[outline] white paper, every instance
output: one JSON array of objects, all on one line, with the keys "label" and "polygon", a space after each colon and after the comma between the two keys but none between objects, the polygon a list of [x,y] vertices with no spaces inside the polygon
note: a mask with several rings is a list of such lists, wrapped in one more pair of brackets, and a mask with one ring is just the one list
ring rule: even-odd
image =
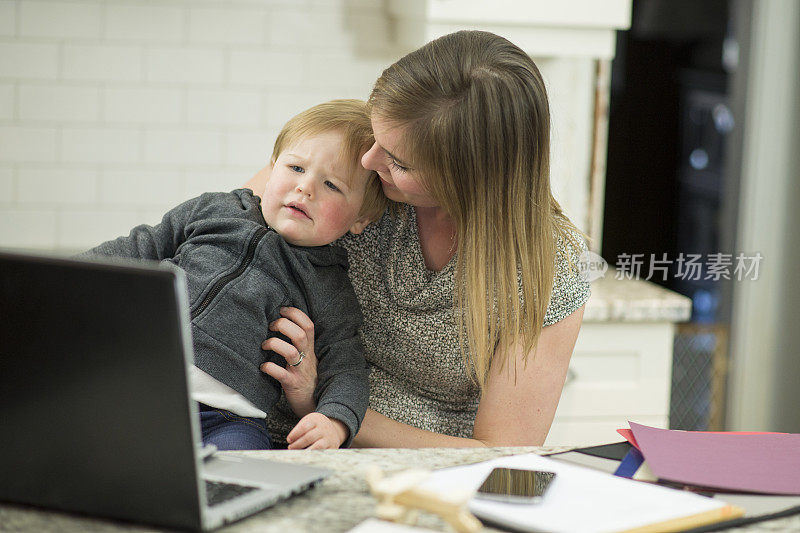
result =
[{"label": "white paper", "polygon": [[506,467],[552,471],[557,473],[540,504],[512,504],[476,499],[471,500],[469,508],[479,518],[524,531],[556,533],[605,533],[625,530],[719,509],[727,505],[725,502],[687,492],[618,477],[613,475],[531,454],[506,457],[472,465],[455,467],[436,471],[421,487],[432,491],[445,493],[466,488],[476,490],[494,467]]},{"label": "white paper", "polygon": [[398,524],[385,521],[374,518],[369,518],[358,525],[354,528],[348,531],[348,533],[436,533],[435,531],[425,528],[419,528],[403,524]]}]

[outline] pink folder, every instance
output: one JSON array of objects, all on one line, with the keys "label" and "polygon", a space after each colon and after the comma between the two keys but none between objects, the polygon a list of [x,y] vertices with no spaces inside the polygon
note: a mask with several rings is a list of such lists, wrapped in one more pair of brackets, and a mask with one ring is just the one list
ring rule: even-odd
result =
[{"label": "pink folder", "polygon": [[659,478],[684,484],[726,490],[773,494],[800,495],[800,434],[774,433],[714,433],[658,429],[630,422],[631,429],[636,442],[652,472]]},{"label": "pink folder", "polygon": [[[617,433],[624,437],[633,447],[639,449],[639,445],[633,435],[633,432],[629,429],[624,428],[620,429],[617,429]],[[705,433],[711,433],[735,435],[755,435],[778,434],[784,434],[786,433],[763,432],[702,432]]]}]

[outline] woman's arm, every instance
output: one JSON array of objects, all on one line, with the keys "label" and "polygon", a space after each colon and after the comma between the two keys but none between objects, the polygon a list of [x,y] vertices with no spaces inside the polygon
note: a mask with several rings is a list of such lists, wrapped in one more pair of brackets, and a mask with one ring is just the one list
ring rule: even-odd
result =
[{"label": "woman's arm", "polygon": [[558,403],[583,316],[584,306],[556,324],[543,328],[534,354],[529,354],[527,366],[523,361],[523,351],[512,345],[506,366],[492,365],[476,417],[472,439],[453,437],[422,430],[396,421],[372,410],[368,410],[361,428],[353,442],[353,447],[458,447],[542,445],[550,428]]},{"label": "woman's arm", "polygon": [[356,448],[382,447],[395,448],[451,447],[480,447],[493,445],[474,439],[455,437],[436,433],[414,427],[391,419],[372,409],[368,409],[361,427],[358,433],[352,442],[351,447]]}]

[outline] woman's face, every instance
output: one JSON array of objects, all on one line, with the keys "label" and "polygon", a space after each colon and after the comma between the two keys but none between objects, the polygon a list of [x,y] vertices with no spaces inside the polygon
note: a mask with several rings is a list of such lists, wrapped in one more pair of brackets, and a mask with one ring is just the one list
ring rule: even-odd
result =
[{"label": "woman's face", "polygon": [[389,199],[399,202],[407,203],[419,207],[435,207],[439,205],[425,189],[413,164],[411,155],[405,152],[403,140],[406,127],[386,120],[373,113],[371,120],[374,134],[375,142],[368,152],[362,156],[362,164],[366,169],[376,171],[381,180],[384,193]]}]

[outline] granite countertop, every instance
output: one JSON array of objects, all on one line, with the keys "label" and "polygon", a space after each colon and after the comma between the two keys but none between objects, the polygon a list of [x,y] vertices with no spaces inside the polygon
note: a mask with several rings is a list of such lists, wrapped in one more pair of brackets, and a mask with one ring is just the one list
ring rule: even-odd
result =
[{"label": "granite countertop", "polygon": [[603,277],[591,282],[591,294],[584,313],[584,322],[684,322],[690,319],[692,303],[690,298],[664,288],[651,282],[638,279],[616,279],[616,271],[610,268]]},{"label": "granite countertop", "polygon": [[[378,465],[387,475],[412,467],[432,469],[476,462],[512,454],[557,452],[568,448],[515,447],[511,448],[472,448],[458,449],[434,448],[411,450],[381,449],[321,451],[288,451],[284,450],[243,452],[236,453],[284,462],[307,464],[331,469],[334,473],[315,488],[246,519],[219,530],[224,533],[283,533],[289,531],[295,533],[346,532],[374,514],[376,501],[369,493],[363,476],[367,466]],[[156,530],[135,525],[35,509],[28,507],[0,504],[0,531],[73,532],[84,531],[103,532],[151,532]],[[726,530],[755,533],[800,531],[800,516],[794,516],[758,523],[747,527]],[[438,531],[450,531],[442,520],[425,512],[419,514],[416,525]],[[483,528],[487,532],[501,531],[491,528]]]},{"label": "granite countertop", "polygon": [[[468,448],[460,449],[432,448],[411,450],[407,449],[356,449],[313,451],[309,450],[296,451],[282,450],[232,452],[238,454],[284,462],[313,465],[333,470],[334,474],[311,490],[217,531],[221,533],[326,533],[346,532],[374,514],[376,501],[370,494],[365,479],[366,466],[377,465],[388,475],[413,467],[431,469],[472,463],[507,455],[560,450],[558,448],[510,447],[506,448]],[[22,506],[0,503],[0,531],[51,533],[74,533],[88,531],[100,533],[169,531],[102,519],[98,519]],[[449,531],[444,521],[433,515],[422,514],[416,525],[440,531]],[[485,528],[487,532],[500,530]]]}]

